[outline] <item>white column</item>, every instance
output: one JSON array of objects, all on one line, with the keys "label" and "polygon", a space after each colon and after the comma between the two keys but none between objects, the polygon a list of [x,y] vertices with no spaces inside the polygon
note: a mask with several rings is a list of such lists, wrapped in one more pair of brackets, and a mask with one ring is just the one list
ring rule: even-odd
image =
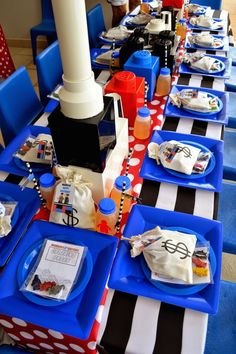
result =
[{"label": "white column", "polygon": [[61,109],[64,115],[69,117],[79,119],[88,118],[98,114],[103,110],[103,97],[102,88],[95,82],[93,72],[91,68],[91,64],[89,46],[86,15],[85,0],[52,0],[53,9],[63,68],[64,75],[63,76],[64,87],[59,94]]}]

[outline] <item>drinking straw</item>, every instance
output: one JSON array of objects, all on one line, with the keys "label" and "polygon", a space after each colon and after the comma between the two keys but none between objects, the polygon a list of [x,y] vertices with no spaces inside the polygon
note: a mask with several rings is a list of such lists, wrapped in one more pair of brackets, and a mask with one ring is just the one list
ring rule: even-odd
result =
[{"label": "drinking straw", "polygon": [[46,203],[41,193],[40,188],[38,182],[33,173],[33,171],[29,162],[26,162],[26,166],[28,169],[29,175],[33,176],[32,177],[32,180],[34,184],[34,186],[37,192],[42,204],[45,209],[46,207]]}]

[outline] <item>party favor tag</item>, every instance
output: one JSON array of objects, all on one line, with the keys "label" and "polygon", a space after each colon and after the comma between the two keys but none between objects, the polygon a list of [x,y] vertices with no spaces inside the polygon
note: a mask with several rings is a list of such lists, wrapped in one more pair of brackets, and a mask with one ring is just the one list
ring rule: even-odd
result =
[{"label": "party favor tag", "polygon": [[15,154],[15,157],[17,157],[23,161],[46,164],[51,164],[53,155],[53,144],[51,135],[47,134],[39,134],[37,137],[31,136],[28,137]]}]

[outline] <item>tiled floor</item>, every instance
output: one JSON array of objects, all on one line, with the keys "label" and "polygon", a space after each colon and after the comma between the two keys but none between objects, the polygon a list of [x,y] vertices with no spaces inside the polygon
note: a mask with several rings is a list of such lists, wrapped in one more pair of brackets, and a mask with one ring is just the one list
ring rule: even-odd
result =
[{"label": "tiled floor", "polygon": [[[9,47],[16,68],[22,65],[26,66],[36,91],[38,94],[37,75],[35,65],[33,64],[31,48],[25,48]],[[223,255],[222,278],[226,280],[232,281],[236,282],[236,256],[232,255],[224,254]],[[236,7],[236,1],[232,0],[223,0],[222,4],[222,8],[228,10],[230,13],[231,24],[233,29],[233,33],[236,34]],[[235,34],[235,40],[236,36]]]}]

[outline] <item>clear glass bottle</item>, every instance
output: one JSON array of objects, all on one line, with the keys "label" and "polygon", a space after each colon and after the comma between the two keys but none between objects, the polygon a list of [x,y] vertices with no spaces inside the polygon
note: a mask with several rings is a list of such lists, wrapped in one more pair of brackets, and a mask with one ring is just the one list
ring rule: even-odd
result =
[{"label": "clear glass bottle", "polygon": [[149,14],[150,8],[149,4],[149,0],[142,0],[141,4],[140,5],[140,13],[145,13]]},{"label": "clear glass bottle", "polygon": [[176,35],[181,37],[181,40],[184,40],[186,37],[187,28],[186,19],[183,18],[179,20],[179,23],[177,23],[176,30]]},{"label": "clear glass bottle", "polygon": [[50,173],[46,173],[42,175],[41,174],[39,181],[40,189],[42,196],[45,200],[47,209],[51,210],[51,209],[53,198],[55,187],[56,180],[54,176]]},{"label": "clear glass bottle", "polygon": [[97,212],[96,215],[96,231],[102,233],[106,234],[113,235],[116,233],[116,227],[115,227],[117,220],[117,212],[116,205],[113,199],[109,198],[104,198],[99,201]]},{"label": "clear glass bottle", "polygon": [[[119,210],[122,192],[123,184],[123,182],[126,182],[125,193],[131,195],[132,195],[132,188],[130,179],[126,176],[120,176],[116,178],[114,185],[111,191],[110,198],[112,198],[115,202],[117,209],[118,210]],[[123,206],[122,213],[126,213],[129,212],[132,204],[132,199],[125,196]]]},{"label": "clear glass bottle", "polygon": [[142,139],[140,140],[146,139],[150,136],[151,120],[150,114],[150,110],[146,107],[142,107],[138,109],[138,113],[135,120],[134,127],[134,136],[138,139]]},{"label": "clear glass bottle", "polygon": [[161,68],[160,73],[157,80],[156,89],[156,94],[159,96],[165,96],[169,94],[171,86],[171,80],[170,69],[168,68]]}]

